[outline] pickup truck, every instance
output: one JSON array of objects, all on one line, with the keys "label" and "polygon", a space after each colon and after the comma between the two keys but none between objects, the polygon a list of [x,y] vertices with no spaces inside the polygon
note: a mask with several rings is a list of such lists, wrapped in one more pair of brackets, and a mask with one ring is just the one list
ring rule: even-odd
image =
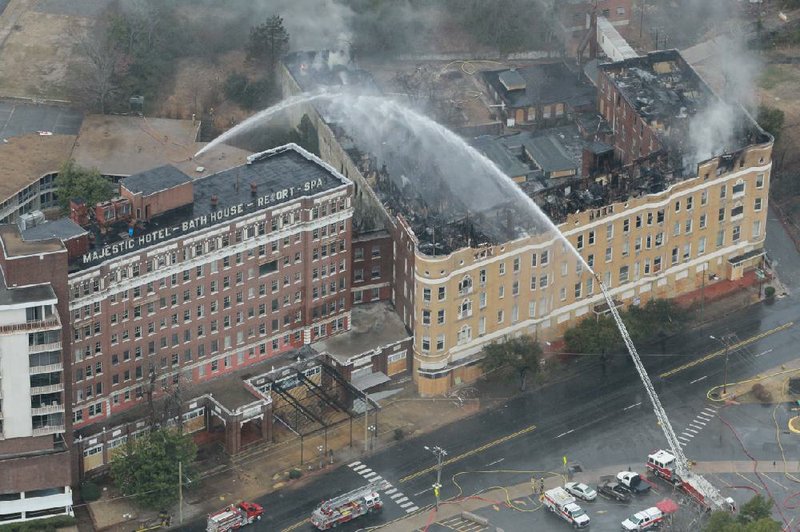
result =
[{"label": "pickup truck", "polygon": [[620,485],[621,485],[630,492],[636,494],[642,494],[647,492],[651,489],[651,485],[647,482],[637,473],[630,471],[624,471],[618,473],[616,477]]},{"label": "pickup truck", "polygon": [[608,479],[610,480],[602,480],[597,486],[597,492],[604,497],[618,501],[627,503],[631,501],[631,495],[629,491],[616,481]]}]

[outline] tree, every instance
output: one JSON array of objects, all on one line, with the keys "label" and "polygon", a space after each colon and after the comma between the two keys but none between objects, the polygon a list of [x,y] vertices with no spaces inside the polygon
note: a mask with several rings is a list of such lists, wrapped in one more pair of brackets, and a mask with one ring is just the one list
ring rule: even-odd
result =
[{"label": "tree", "polygon": [[290,36],[284,26],[282,17],[277,15],[273,15],[266,20],[263,24],[251,28],[249,40],[246,48],[248,61],[263,61],[268,67],[271,73],[280,59],[288,50]]},{"label": "tree", "polygon": [[774,137],[776,142],[778,141],[784,124],[785,116],[784,111],[764,105],[760,105],[758,109],[757,120],[758,124],[766,131],[770,133]]},{"label": "tree", "polygon": [[68,70],[68,83],[74,95],[74,99],[81,102],[87,107],[104,114],[109,110],[110,99],[120,91],[120,79],[125,70],[121,55],[113,46],[109,46],[108,37],[108,28],[103,23],[99,23],[96,30],[88,35],[77,37],[76,49],[78,53],[79,60],[69,65]]},{"label": "tree", "polygon": [[74,160],[70,159],[63,164],[56,179],[57,195],[60,206],[65,210],[69,208],[69,201],[73,198],[82,198],[88,206],[108,200],[113,196],[114,190],[112,184],[99,173],[96,169],[88,170],[77,165]]},{"label": "tree", "polygon": [[609,316],[588,317],[565,332],[564,339],[566,344],[567,352],[579,354],[595,354],[600,355],[605,354],[609,355],[620,349],[622,345],[622,340],[614,320]]},{"label": "tree", "polygon": [[139,504],[152,509],[161,509],[174,503],[178,498],[178,467],[181,463],[185,477],[192,478],[192,465],[196,455],[196,447],[190,436],[182,434],[178,430],[166,428],[152,431],[148,434],[133,441],[129,440],[124,453],[115,457],[111,464],[111,475],[116,485],[125,496],[132,496]]},{"label": "tree", "polygon": [[523,335],[505,341],[501,343],[492,343],[484,346],[483,351],[484,357],[482,361],[482,367],[486,373],[503,368],[509,368],[516,372],[520,379],[520,391],[525,389],[528,374],[538,374],[541,368],[540,363],[542,352],[541,347],[531,335]]},{"label": "tree", "polygon": [[771,518],[771,513],[773,501],[758,494],[742,506],[736,517],[725,511],[717,511],[712,514],[704,528],[704,532],[779,532],[782,528],[781,523]]}]

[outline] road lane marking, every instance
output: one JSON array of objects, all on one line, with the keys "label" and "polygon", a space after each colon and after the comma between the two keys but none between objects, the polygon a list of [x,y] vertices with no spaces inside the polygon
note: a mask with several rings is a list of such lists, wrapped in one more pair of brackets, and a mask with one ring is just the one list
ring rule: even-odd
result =
[{"label": "road lane marking", "polygon": [[416,497],[421,495],[427,492],[432,490],[432,488],[428,488],[412,495]]},{"label": "road lane marking", "polygon": [[309,523],[311,519],[307,518],[294,524],[282,530],[282,532],[290,532],[300,527]]},{"label": "road lane marking", "polygon": [[[791,327],[795,324],[793,320],[772,329],[762,332],[751,337],[747,338],[729,346],[729,351],[733,351],[776,333]],[[724,354],[727,349],[720,349],[705,356],[660,374],[659,377],[663,379],[668,378],[680,372],[708,361]]]},{"label": "road lane marking", "polygon": [[[461,454],[442,462],[441,466],[443,467],[480,453],[488,449],[496,446],[533,431],[538,427],[535,425],[531,425],[520,430],[495,440],[489,442],[479,447]],[[399,483],[404,483],[436,470],[439,465],[434,465],[411,474],[399,480]]]},{"label": "road lane marking", "polygon": [[754,356],[757,358],[770,353],[773,351],[773,348],[770,348]]},{"label": "road lane marking", "polygon": [[705,380],[708,376],[706,375],[703,376],[690,382],[689,384],[694,384],[701,381]]},{"label": "road lane marking", "polygon": [[557,439],[574,432],[574,429],[570,429],[570,430],[563,433],[562,433],[554,438],[555,439]]},{"label": "road lane marking", "polygon": [[628,410],[636,407],[641,405],[642,403],[643,402],[639,402],[637,403],[632,405],[626,406],[628,407],[623,408],[623,411],[627,411]]},{"label": "road lane marking", "polygon": [[505,460],[505,458],[501,458],[499,459],[494,461],[486,465],[485,467],[489,467],[500,463]]}]

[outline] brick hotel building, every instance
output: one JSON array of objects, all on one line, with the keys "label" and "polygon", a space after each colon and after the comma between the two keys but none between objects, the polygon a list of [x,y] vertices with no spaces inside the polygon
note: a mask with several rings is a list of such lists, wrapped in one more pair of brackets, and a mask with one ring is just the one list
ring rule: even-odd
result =
[{"label": "brick hotel building", "polygon": [[[128,202],[135,220],[146,227],[131,238],[116,239],[74,258],[75,269],[69,277],[73,372],[73,419],[75,429],[137,404],[148,391],[149,383],[157,382],[159,390],[179,381],[200,382],[303,345],[348,327],[350,305],[344,294],[348,288],[351,208],[349,182],[299,148],[287,148],[251,157],[249,164],[194,181],[170,166],[125,178],[121,183],[121,203]],[[74,218],[82,217],[81,205],[73,205]]]},{"label": "brick hotel building", "polygon": [[[122,179],[119,198],[91,207],[76,199],[70,203],[70,218],[26,228],[0,226],[0,262],[5,283],[0,293],[0,496],[0,522],[36,517],[35,511],[69,512],[76,471],[67,455],[72,430],[96,423],[169,390],[172,386],[203,382],[350,328],[351,183],[329,166],[293,144],[251,156],[247,164],[194,180],[169,165]],[[21,365],[8,355],[18,344],[29,353],[29,364]],[[33,506],[25,492],[47,496]]]}]

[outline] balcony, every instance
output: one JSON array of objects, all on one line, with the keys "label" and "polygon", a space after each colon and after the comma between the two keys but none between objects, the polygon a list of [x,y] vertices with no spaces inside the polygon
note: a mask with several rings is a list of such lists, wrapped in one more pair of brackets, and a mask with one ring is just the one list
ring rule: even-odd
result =
[{"label": "balcony", "polygon": [[53,434],[64,433],[65,429],[64,425],[51,425],[38,428],[32,429],[32,436],[43,436]]},{"label": "balcony", "polygon": [[63,363],[57,363],[55,364],[33,366],[29,368],[29,374],[33,375],[36,374],[59,372],[63,371]]},{"label": "balcony", "polygon": [[0,335],[13,334],[24,332],[35,332],[60,328],[61,324],[57,315],[53,315],[53,317],[42,320],[29,321],[29,322],[13,324],[8,324],[0,326]]},{"label": "balcony", "polygon": [[64,413],[64,404],[52,404],[54,405],[49,405],[31,409],[31,415],[45,415],[59,413]]},{"label": "balcony", "polygon": [[49,385],[45,386],[31,387],[30,392],[31,395],[45,394],[49,393],[64,392],[64,383],[59,383],[57,384]]},{"label": "balcony", "polygon": [[30,345],[28,350],[29,354],[42,352],[55,351],[60,351],[62,347],[62,341],[48,343],[46,344]]}]

